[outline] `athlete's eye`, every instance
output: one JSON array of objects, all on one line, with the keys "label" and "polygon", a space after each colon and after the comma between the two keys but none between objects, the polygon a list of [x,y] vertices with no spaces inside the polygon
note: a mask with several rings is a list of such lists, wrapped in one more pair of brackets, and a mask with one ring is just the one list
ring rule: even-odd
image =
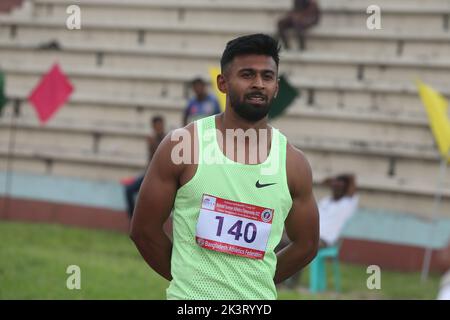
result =
[{"label": "athlete's eye", "polygon": [[254,75],[250,72],[243,72],[241,75],[243,78],[248,79],[252,77]]},{"label": "athlete's eye", "polygon": [[274,79],[274,75],[270,73],[265,74],[263,75],[263,79],[267,81],[272,81]]}]

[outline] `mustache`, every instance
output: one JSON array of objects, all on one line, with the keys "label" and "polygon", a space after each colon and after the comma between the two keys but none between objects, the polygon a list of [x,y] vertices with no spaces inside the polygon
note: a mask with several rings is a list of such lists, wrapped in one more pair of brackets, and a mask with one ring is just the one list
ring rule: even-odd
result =
[{"label": "mustache", "polygon": [[257,91],[253,91],[255,92],[251,92],[245,95],[244,97],[248,99],[249,98],[261,98],[265,100],[269,99],[268,98],[267,95],[263,94],[264,93]]}]

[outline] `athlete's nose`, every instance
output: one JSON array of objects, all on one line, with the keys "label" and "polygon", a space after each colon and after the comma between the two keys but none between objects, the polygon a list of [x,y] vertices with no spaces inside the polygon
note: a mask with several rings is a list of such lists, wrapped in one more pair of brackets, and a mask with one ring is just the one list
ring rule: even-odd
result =
[{"label": "athlete's nose", "polygon": [[252,87],[256,89],[264,89],[264,82],[261,76],[262,75],[256,75],[254,79],[253,85]]}]

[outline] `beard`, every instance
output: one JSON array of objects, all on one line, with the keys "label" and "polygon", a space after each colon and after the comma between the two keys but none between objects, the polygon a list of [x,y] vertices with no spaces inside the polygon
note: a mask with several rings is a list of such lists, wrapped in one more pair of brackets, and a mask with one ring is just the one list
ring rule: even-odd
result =
[{"label": "beard", "polygon": [[[268,115],[273,100],[273,96],[270,100],[268,96],[258,92],[253,92],[245,95],[243,100],[240,99],[239,95],[234,93],[230,91],[229,93],[230,105],[233,110],[242,118],[250,122],[256,122],[262,119]],[[261,102],[253,104],[248,100],[252,98],[257,98]]]}]

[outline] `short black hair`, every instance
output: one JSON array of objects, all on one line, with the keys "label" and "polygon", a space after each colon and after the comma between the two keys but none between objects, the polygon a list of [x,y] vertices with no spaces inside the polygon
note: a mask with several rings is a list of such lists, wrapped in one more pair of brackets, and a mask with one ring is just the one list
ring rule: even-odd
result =
[{"label": "short black hair", "polygon": [[162,116],[158,115],[153,117],[152,118],[151,120],[153,124],[157,123],[158,122],[164,122],[164,120]]},{"label": "short black hair", "polygon": [[191,82],[191,85],[202,84],[206,84],[206,83],[204,79],[200,77],[198,77],[194,78]]},{"label": "short black hair", "polygon": [[258,33],[260,34],[254,34],[242,36],[232,40],[228,42],[224,51],[221,58],[221,68],[223,72],[226,67],[236,56],[250,54],[264,55],[271,56],[275,62],[278,68],[279,62],[280,43],[269,35]]},{"label": "short black hair", "polygon": [[298,9],[306,9],[311,3],[311,1],[309,0],[298,0],[300,1],[296,1],[295,6]]}]

